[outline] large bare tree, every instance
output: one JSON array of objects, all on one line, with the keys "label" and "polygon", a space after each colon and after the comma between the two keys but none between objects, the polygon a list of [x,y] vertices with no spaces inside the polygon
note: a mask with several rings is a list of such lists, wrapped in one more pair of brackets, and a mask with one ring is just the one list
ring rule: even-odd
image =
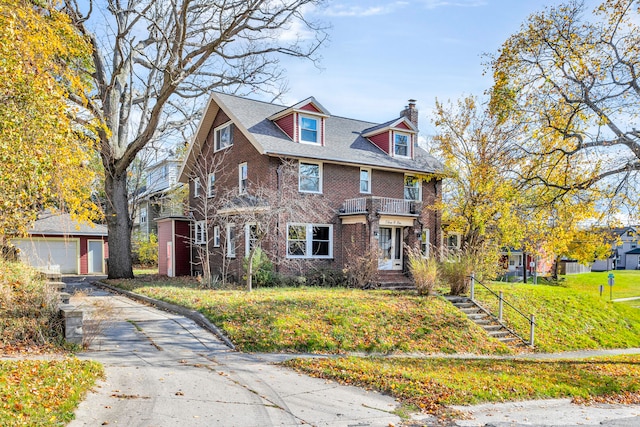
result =
[{"label": "large bare tree", "polygon": [[109,278],[133,278],[130,254],[132,221],[128,211],[127,184],[127,170],[138,153],[149,143],[160,138],[171,138],[171,130],[178,130],[191,119],[203,95],[212,90],[242,92],[261,90],[278,95],[281,90],[283,73],[278,61],[281,55],[315,59],[316,50],[327,37],[323,27],[304,18],[306,9],[320,5],[324,0],[92,0],[84,1],[64,0],[63,9],[71,18],[76,28],[89,39],[92,47],[92,62],[87,70],[94,85],[94,91],[86,104],[80,96],[71,98],[87,108],[86,124],[95,137],[105,170],[106,217],[110,241]]}]

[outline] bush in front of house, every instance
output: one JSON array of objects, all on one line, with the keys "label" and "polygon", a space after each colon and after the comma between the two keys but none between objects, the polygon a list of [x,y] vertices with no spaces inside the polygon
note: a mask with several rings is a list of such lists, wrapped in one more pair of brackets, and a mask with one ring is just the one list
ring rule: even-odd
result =
[{"label": "bush in front of house", "polygon": [[435,257],[424,258],[420,250],[412,247],[407,248],[409,270],[413,279],[418,294],[430,296],[435,294],[435,288],[438,283],[439,277],[439,267],[438,262]]},{"label": "bush in front of house", "polygon": [[307,286],[322,287],[328,287],[332,288],[337,287],[346,287],[347,283],[347,280],[344,273],[340,270],[331,268],[316,268],[305,274],[306,284]]},{"label": "bush in front of house", "polygon": [[[257,248],[252,261],[252,286],[259,287],[273,287],[279,285],[280,281],[277,275],[274,271],[273,264],[266,253],[259,248]],[[243,266],[245,273],[243,278],[246,282],[246,273],[248,269],[248,257],[245,257],[243,261]]]}]

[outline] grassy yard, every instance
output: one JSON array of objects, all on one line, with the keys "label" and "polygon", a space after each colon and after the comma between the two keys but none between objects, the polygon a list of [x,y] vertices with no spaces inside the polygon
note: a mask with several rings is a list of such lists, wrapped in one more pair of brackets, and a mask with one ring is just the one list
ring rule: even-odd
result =
[{"label": "grassy yard", "polygon": [[354,357],[334,359],[294,359],[283,364],[301,372],[314,376],[385,392],[399,399],[407,405],[427,412],[438,413],[443,411],[445,405],[465,405],[486,402],[497,402],[552,398],[571,398],[584,402],[599,402],[640,403],[640,356],[620,356],[580,361],[549,361],[466,359],[406,359],[358,358]]},{"label": "grassy yard", "polygon": [[[640,271],[636,270],[617,270],[609,272],[596,272],[583,274],[569,275],[565,276],[567,285],[571,288],[588,294],[594,296],[600,297],[599,286],[604,284],[604,289],[602,298],[606,300],[610,299],[611,292],[614,299],[636,297],[640,297]],[[608,285],[608,276],[611,272],[614,276],[614,285],[611,289]],[[632,305],[640,305],[640,300],[629,303]]]},{"label": "grassy yard", "polygon": [[190,281],[177,282],[109,281],[115,284],[150,297],[198,310],[216,325],[220,326],[239,349],[251,352],[305,352],[328,353],[361,352],[406,352],[445,353],[468,352],[490,354],[510,352],[505,346],[494,340],[487,339],[482,330],[442,299],[419,297],[405,293],[332,288],[291,288],[259,289],[249,293],[237,290],[216,290],[198,289]]},{"label": "grassy yard", "polygon": [[95,383],[96,379],[103,375],[102,366],[95,362],[83,361],[72,358],[48,361],[38,360],[0,361],[0,410],[0,425],[9,427],[20,426],[55,426],[64,425],[73,419],[73,412],[88,391]]},{"label": "grassy yard", "polygon": [[[610,303],[608,295],[600,297],[597,284],[606,279],[608,273],[588,273],[568,276],[564,286],[536,285],[531,284],[494,282],[489,285],[494,292],[503,291],[505,300],[526,315],[534,314],[536,321],[535,343],[537,351],[552,352],[582,349],[640,347],[640,310],[628,304]],[[632,271],[614,272],[616,279],[615,291],[621,296],[639,295],[640,272]],[[505,306],[505,319],[514,329],[528,337],[529,326],[526,319],[519,316],[509,307]],[[476,287],[476,298],[497,314],[498,301],[481,287]]]}]

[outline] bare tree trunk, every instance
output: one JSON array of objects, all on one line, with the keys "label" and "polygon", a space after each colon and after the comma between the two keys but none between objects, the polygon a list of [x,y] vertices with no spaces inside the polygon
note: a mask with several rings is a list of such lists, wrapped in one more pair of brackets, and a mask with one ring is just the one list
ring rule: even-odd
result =
[{"label": "bare tree trunk", "polygon": [[108,269],[108,276],[110,279],[119,278],[134,278],[133,274],[131,254],[131,238],[132,222],[129,215],[127,184],[126,171],[122,174],[106,173],[105,188],[107,199],[105,212],[108,229],[109,246],[112,250],[109,251]]}]

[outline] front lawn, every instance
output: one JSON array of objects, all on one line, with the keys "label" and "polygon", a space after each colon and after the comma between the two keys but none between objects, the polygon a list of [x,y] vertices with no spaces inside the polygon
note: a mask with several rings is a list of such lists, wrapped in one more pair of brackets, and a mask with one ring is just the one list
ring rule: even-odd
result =
[{"label": "front lawn", "polygon": [[321,353],[372,352],[474,353],[489,354],[510,352],[504,345],[495,340],[490,340],[478,326],[467,320],[464,315],[444,300],[436,297],[420,297],[406,293],[333,288],[291,288],[257,289],[250,293],[244,291],[199,289],[185,280],[173,282],[109,281],[110,284],[118,285],[144,295],[199,311],[215,324],[221,327],[239,349],[251,352],[310,352]]},{"label": "front lawn", "polygon": [[285,362],[284,365],[310,375],[388,393],[406,404],[418,407],[424,411],[435,413],[442,411],[444,405],[466,405],[487,402],[497,402],[555,398],[570,398],[589,402],[600,401],[626,403],[640,403],[640,356],[621,356],[580,361],[554,361],[463,359],[350,358],[326,359],[296,359]]},{"label": "front lawn", "polygon": [[0,361],[0,425],[9,427],[18,426],[53,426],[64,425],[73,419],[75,409],[88,391],[94,386],[96,379],[103,376],[103,371],[100,364],[90,361],[83,361],[73,358],[68,358],[61,360],[40,360]]}]

